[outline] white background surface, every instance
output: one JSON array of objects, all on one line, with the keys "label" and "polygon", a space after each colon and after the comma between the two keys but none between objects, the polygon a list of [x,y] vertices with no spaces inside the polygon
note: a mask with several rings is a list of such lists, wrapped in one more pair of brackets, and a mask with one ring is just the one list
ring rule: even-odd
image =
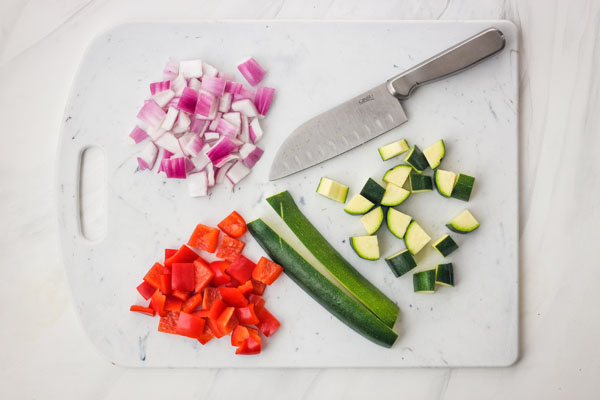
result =
[{"label": "white background surface", "polygon": [[[600,7],[599,1],[399,1],[395,2],[335,1],[170,2],[156,1],[130,2],[40,1],[20,2],[4,0],[0,5],[0,117],[4,151],[0,164],[3,181],[1,186],[2,256],[0,287],[0,398],[163,398],[175,391],[179,397],[212,398],[250,397],[302,399],[337,398],[411,398],[415,399],[516,398],[596,398],[599,388],[600,352],[596,343],[600,329],[598,283],[600,276],[596,246],[600,191],[595,153],[599,147],[599,51]],[[520,227],[521,263],[521,358],[515,366],[501,369],[267,370],[148,370],[116,368],[95,353],[79,325],[71,305],[56,242],[56,219],[53,201],[53,176],[58,133],[68,90],[85,47],[94,36],[112,24],[133,18],[367,18],[432,19],[507,18],[522,28],[521,53]]]}]

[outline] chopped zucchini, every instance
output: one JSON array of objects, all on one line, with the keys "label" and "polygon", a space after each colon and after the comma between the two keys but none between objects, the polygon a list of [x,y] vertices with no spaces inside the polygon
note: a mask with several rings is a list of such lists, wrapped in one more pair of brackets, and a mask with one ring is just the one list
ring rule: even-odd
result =
[{"label": "chopped zucchini", "polygon": [[407,190],[392,183],[387,183],[384,195],[380,203],[385,206],[396,206],[404,202],[409,196],[411,192]]},{"label": "chopped zucchini", "polygon": [[426,175],[421,174],[414,171],[412,171],[409,176],[410,182],[410,188],[412,193],[417,193],[429,191],[433,191],[433,186],[431,177]]},{"label": "chopped zucchini", "polygon": [[459,173],[456,179],[456,183],[455,184],[452,192],[451,197],[461,200],[465,201],[469,201],[475,180],[475,178],[471,176]]},{"label": "chopped zucchini", "polygon": [[415,145],[414,145],[406,157],[405,160],[406,163],[414,168],[419,173],[426,169],[429,165],[424,155],[420,149]]},{"label": "chopped zucchini", "polygon": [[451,197],[454,186],[456,179],[456,172],[448,171],[437,169],[434,175],[434,183],[437,190],[441,195],[447,197]]},{"label": "chopped zucchini", "polygon": [[413,276],[413,285],[415,293],[434,293],[435,289],[435,284],[436,272],[435,268],[430,270],[427,270],[416,273]]},{"label": "chopped zucchini", "polygon": [[351,245],[352,247],[358,255],[360,257],[367,260],[378,260],[380,257],[378,242],[377,236],[373,235],[374,236],[359,236],[350,238]]},{"label": "chopped zucchini", "polygon": [[439,140],[439,141],[433,144],[424,150],[423,153],[429,165],[432,169],[436,169],[440,164],[445,155],[445,145],[443,140]]},{"label": "chopped zucchini", "polygon": [[404,238],[407,249],[414,255],[420,252],[423,247],[431,240],[430,236],[428,235],[416,221],[412,221],[406,230],[405,236]]},{"label": "chopped zucchini", "polygon": [[390,208],[387,213],[387,225],[390,232],[400,239],[404,238],[405,233],[412,219],[413,218],[393,208]]},{"label": "chopped zucchini", "polygon": [[436,269],[435,279],[435,283],[440,285],[454,287],[454,281],[453,266],[451,262],[446,264],[439,264]]},{"label": "chopped zucchini", "polygon": [[417,265],[413,257],[407,249],[400,251],[389,257],[385,259],[386,262],[396,277],[400,277],[411,270],[417,266]]},{"label": "chopped zucchini", "polygon": [[392,168],[385,173],[383,177],[383,181],[387,183],[392,183],[397,186],[402,187],[406,181],[409,175],[412,170],[412,166],[402,164]]},{"label": "chopped zucchini", "polygon": [[380,204],[381,200],[383,197],[385,192],[384,188],[371,178],[370,177],[361,190],[360,194],[367,199],[375,204]]},{"label": "chopped zucchini", "polygon": [[445,234],[433,243],[432,246],[444,257],[446,257],[458,248],[458,246],[454,240],[447,234]]},{"label": "chopped zucchini", "polygon": [[409,147],[406,140],[403,139],[398,141],[394,142],[382,147],[378,148],[379,153],[383,161],[385,161],[389,159],[397,156],[407,151],[408,151]]},{"label": "chopped zucchini", "polygon": [[374,209],[370,211],[361,218],[361,222],[365,228],[368,235],[372,235],[378,230],[382,223],[384,216],[383,212],[382,207],[379,206]]},{"label": "chopped zucchini", "polygon": [[352,214],[364,214],[370,210],[374,205],[373,203],[360,194],[355,194],[357,195],[353,196],[344,209],[347,213]]},{"label": "chopped zucchini", "polygon": [[468,233],[478,228],[480,224],[470,212],[467,208],[459,214],[450,221],[446,226],[452,231],[459,233]]},{"label": "chopped zucchini", "polygon": [[328,178],[322,176],[316,192],[320,194],[335,201],[337,201],[341,203],[345,203],[348,191],[348,187],[342,184]]}]

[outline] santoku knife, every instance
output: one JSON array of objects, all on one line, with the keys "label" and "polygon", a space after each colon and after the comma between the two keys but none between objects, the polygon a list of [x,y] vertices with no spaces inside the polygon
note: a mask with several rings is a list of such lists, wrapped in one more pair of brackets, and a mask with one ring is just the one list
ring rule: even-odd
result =
[{"label": "santoku knife", "polygon": [[269,179],[274,180],[284,177],[322,162],[343,153],[400,125],[408,120],[400,101],[408,98],[416,87],[466,69],[503,49],[505,45],[504,35],[498,29],[490,28],[444,51],[408,70],[390,79],[386,82],[327,111],[309,120],[293,131],[280,147],[271,166]]}]

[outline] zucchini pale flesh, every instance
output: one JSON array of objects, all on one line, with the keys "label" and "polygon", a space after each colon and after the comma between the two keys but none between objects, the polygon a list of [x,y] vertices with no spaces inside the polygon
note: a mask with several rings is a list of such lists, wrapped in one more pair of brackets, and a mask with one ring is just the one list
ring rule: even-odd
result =
[{"label": "zucchini pale flesh", "polygon": [[248,223],[248,229],[252,235],[272,259],[283,267],[285,273],[315,300],[345,324],[366,338],[384,347],[391,347],[397,339],[397,334],[356,300],[330,281],[303,258],[286,242],[263,221],[259,219]]},{"label": "zucchini pale flesh", "polygon": [[331,246],[321,234],[300,211],[288,190],[267,198],[267,201],[304,245],[342,285],[364,305],[388,326],[392,328],[399,314],[399,307],[365,278]]}]

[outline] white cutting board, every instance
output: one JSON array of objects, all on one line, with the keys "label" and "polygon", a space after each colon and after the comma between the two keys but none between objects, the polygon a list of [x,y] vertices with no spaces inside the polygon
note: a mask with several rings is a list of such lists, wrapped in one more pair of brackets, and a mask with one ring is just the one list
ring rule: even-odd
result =
[{"label": "white cutting board", "polygon": [[[93,344],[113,363],[130,366],[183,367],[349,367],[468,366],[505,366],[514,362],[518,353],[518,316],[517,29],[508,21],[438,22],[358,21],[200,21],[196,22],[130,23],[111,28],[92,43],[81,65],[67,105],[58,159],[58,204],[62,250],[76,309]],[[288,188],[310,220],[354,266],[401,307],[397,330],[401,335],[392,349],[381,348],[358,335],[329,314],[285,276],[266,290],[267,307],[282,321],[281,329],[266,341],[260,356],[238,357],[226,339],[201,346],[197,341],[156,332],[158,320],[128,312],[129,305],[142,302],[135,288],[154,261],[162,259],[163,249],[185,242],[197,223],[216,224],[232,210],[238,210],[248,221],[261,216],[289,236],[264,198]],[[185,182],[160,178],[154,173],[136,173],[136,154],[141,147],[127,145],[125,138],[136,122],[135,115],[148,93],[148,82],[159,80],[166,59],[201,58],[232,73],[238,61],[251,54],[269,71],[265,84],[277,88],[276,98],[264,124],[264,158],[232,194],[224,187],[215,188],[210,198],[190,199]],[[442,167],[478,177],[470,203],[444,198],[434,192],[415,195],[399,208],[413,216],[434,239],[447,231],[443,224],[467,206],[481,220],[482,227],[470,235],[453,235],[461,247],[447,259],[455,264],[456,288],[440,288],[434,295],[413,294],[411,274],[396,280],[383,260],[372,262],[359,259],[349,247],[347,237],[363,233],[359,219],[343,213],[343,206],[314,193],[322,174],[350,185],[349,197],[358,192],[368,177],[378,178],[402,159],[381,162],[377,150],[380,145],[402,138],[423,148],[443,137],[448,147]],[[290,132],[304,120],[370,88],[446,48],[488,27],[500,28],[508,41],[503,51],[470,70],[418,89],[404,105],[410,122],[350,152],[289,178],[269,183],[266,177],[276,150]],[[81,236],[78,202],[80,152],[90,145],[104,149],[106,182],[106,236],[93,243]],[[383,226],[379,235],[384,257],[404,248],[403,242],[392,237]],[[419,270],[433,267],[442,260],[429,245],[418,258]],[[262,253],[257,244],[247,236],[249,257],[257,260]]]}]

